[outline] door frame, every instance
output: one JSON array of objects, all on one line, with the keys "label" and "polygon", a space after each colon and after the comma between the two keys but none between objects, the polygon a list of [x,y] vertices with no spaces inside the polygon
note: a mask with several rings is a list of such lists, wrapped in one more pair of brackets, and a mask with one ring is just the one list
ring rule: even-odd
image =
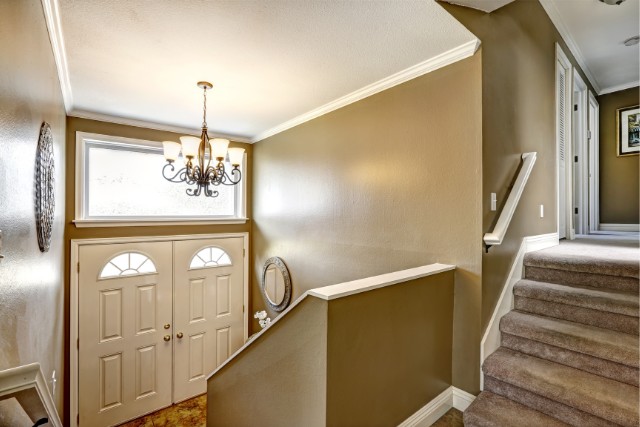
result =
[{"label": "door frame", "polygon": [[[554,84],[555,110],[556,162],[556,195],[557,231],[559,236],[561,236],[560,223],[561,214],[565,215],[565,238],[569,240],[573,239],[573,215],[570,206],[572,206],[572,170],[571,163],[567,160],[572,158],[572,100],[573,86],[572,65],[568,58],[558,43],[556,45]],[[560,130],[560,100],[558,96],[558,90],[559,84],[558,77],[558,73],[560,69],[564,70],[566,79],[565,84],[564,99],[566,107],[564,117],[565,129],[565,212],[560,212]]]},{"label": "door frame", "polygon": [[69,418],[71,427],[78,427],[78,409],[79,398],[78,394],[79,366],[79,333],[78,329],[79,317],[79,251],[81,246],[148,242],[215,239],[242,237],[244,253],[243,262],[244,275],[243,279],[244,289],[243,304],[244,342],[248,341],[249,311],[249,256],[249,232],[240,232],[236,233],[203,234],[191,235],[161,236],[127,237],[103,238],[71,239],[70,270],[70,316],[69,325],[70,377],[70,411]]},{"label": "door frame", "polygon": [[588,140],[589,152],[589,168],[588,172],[589,176],[589,234],[597,233],[600,229],[600,221],[599,214],[600,210],[599,201],[599,116],[599,104],[593,93],[589,90],[588,95],[588,114],[590,114],[592,107],[594,112],[594,120],[589,116],[588,132],[590,132]]},{"label": "door frame", "polygon": [[[588,162],[589,158],[588,141],[588,88],[586,84],[579,74],[576,68],[573,68],[573,91],[574,97],[572,107],[572,143],[573,157],[571,162],[572,166],[572,176],[573,180],[571,189],[572,195],[572,207],[578,209],[578,214],[572,213],[572,218],[576,219],[576,214],[579,221],[573,221],[573,228],[576,234],[585,235],[589,233],[589,193]],[[577,105],[577,111],[574,109]]]}]

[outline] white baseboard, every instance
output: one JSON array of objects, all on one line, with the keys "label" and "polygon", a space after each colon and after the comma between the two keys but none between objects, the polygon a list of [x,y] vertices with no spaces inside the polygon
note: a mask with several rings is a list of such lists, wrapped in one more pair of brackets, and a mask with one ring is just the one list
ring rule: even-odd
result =
[{"label": "white baseboard", "polygon": [[[513,263],[489,323],[481,341],[481,347],[480,351],[481,363],[500,346],[500,341],[499,320],[513,308],[513,285],[523,277],[523,263],[524,255],[529,252],[554,246],[559,244],[559,240],[558,233],[550,233],[548,234],[524,237]],[[480,389],[484,390],[484,377],[481,370],[480,377]]]},{"label": "white baseboard", "polygon": [[426,427],[430,426],[446,413],[450,408],[455,408],[463,412],[473,402],[475,396],[453,386],[452,385],[403,422],[397,427]]},{"label": "white baseboard", "polygon": [[640,232],[640,224],[613,224],[601,223],[598,231],[619,232]]}]

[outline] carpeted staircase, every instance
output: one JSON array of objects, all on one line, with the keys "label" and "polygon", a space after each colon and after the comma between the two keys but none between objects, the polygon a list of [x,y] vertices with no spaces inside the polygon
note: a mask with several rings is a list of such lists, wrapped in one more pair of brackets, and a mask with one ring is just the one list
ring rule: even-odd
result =
[{"label": "carpeted staircase", "polygon": [[483,364],[484,390],[464,413],[464,426],[639,426],[639,410],[639,253],[636,245],[623,253],[604,245],[569,244],[527,254],[524,261],[525,277],[514,286],[514,309],[500,320],[501,347],[487,358]]}]

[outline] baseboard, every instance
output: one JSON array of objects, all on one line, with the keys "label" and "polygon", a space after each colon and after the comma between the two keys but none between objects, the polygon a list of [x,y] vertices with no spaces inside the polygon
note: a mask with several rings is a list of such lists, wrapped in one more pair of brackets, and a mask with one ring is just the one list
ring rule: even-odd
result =
[{"label": "baseboard", "polygon": [[426,427],[430,426],[446,413],[446,412],[453,407],[463,412],[473,401],[475,396],[463,390],[451,386],[440,394],[399,425],[398,427]]},{"label": "baseboard", "polygon": [[[558,233],[550,233],[548,234],[524,237],[514,260],[491,318],[481,342],[480,356],[481,358],[480,363],[482,364],[486,358],[500,346],[500,341],[499,320],[513,308],[513,285],[523,277],[523,263],[524,255],[528,252],[538,250],[557,245],[559,244],[559,240]],[[480,389],[484,390],[484,378],[481,371],[480,378]]]},{"label": "baseboard", "polygon": [[600,223],[599,231],[622,232],[640,232],[640,224],[612,224]]}]

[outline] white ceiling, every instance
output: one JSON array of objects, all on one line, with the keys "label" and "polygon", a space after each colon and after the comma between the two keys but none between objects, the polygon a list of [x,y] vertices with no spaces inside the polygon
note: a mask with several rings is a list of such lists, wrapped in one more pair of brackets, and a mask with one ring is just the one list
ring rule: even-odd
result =
[{"label": "white ceiling", "polygon": [[515,0],[441,0],[449,3],[464,6],[480,10],[486,12],[491,12],[504,6],[509,3],[513,2]]},{"label": "white ceiling", "polygon": [[540,0],[543,6],[560,32],[596,90],[600,93],[606,93],[638,85],[640,65],[640,51],[638,45],[628,47],[624,45],[623,41],[640,33],[640,13],[638,0],[627,0],[620,5],[607,5],[597,0]]},{"label": "white ceiling", "polygon": [[202,92],[195,86],[198,80],[212,81],[214,88],[208,95],[208,121],[211,132],[256,140],[294,124],[291,120],[310,112],[296,123],[353,101],[438,67],[438,61],[459,59],[464,46],[477,47],[477,39],[433,0],[339,1],[212,1],[84,0],[42,0],[52,5],[53,15],[48,24],[53,27],[52,45],[62,45],[58,51],[59,69],[68,73],[67,107],[71,115],[94,117],[105,115],[130,121],[197,129],[201,124]]}]

